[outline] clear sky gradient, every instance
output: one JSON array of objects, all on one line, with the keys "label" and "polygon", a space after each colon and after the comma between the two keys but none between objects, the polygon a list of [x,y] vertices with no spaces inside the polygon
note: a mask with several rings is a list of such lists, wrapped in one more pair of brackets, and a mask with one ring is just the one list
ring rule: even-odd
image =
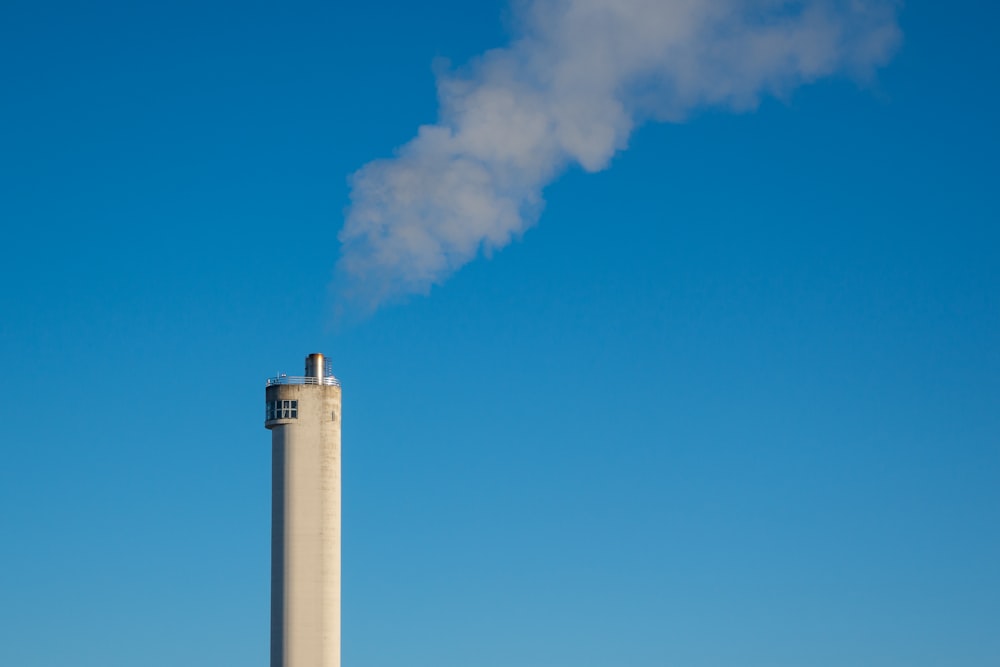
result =
[{"label": "clear sky gradient", "polygon": [[547,188],[541,222],[508,248],[463,267],[447,283],[346,325],[335,325],[331,284],[351,172],[398,147],[437,116],[432,60],[463,61],[509,40],[506,2],[358,3],[66,3],[8,0],[0,12],[0,219],[3,229],[0,302],[0,443],[0,665],[23,667],[267,666],[271,436],[263,429],[265,377],[299,373],[306,352],[327,352],[344,386],[344,665],[359,667],[993,667],[1000,663],[1000,262],[996,8],[986,1],[911,2],[900,12],[903,47],[869,86],[831,77],[746,113],[701,111],[682,124],[645,125],[605,172],[572,169]]}]

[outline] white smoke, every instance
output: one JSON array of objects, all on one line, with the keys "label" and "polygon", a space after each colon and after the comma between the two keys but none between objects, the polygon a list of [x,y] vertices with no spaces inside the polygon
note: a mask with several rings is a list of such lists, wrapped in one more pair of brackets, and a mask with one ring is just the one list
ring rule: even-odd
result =
[{"label": "white smoke", "polygon": [[424,293],[481,253],[504,247],[534,223],[542,207],[542,188],[574,162],[589,172],[604,170],[615,153],[625,148],[634,127],[646,119],[680,121],[693,110],[710,106],[751,111],[764,95],[783,96],[796,86],[836,73],[863,79],[888,60],[901,40],[895,0],[535,0],[518,5],[516,37],[508,47],[489,51],[462,69],[439,75],[440,120],[435,124],[420,127],[416,137],[398,149],[394,158],[371,161],[352,176],[351,204],[339,238],[343,247],[337,270],[340,295],[367,310],[402,294]]}]

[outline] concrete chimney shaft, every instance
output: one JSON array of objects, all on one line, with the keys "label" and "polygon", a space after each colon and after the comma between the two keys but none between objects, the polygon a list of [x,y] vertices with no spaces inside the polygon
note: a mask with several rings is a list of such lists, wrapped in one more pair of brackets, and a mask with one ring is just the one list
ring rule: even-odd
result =
[{"label": "concrete chimney shaft", "polygon": [[272,494],[271,667],[340,667],[341,515],[341,388],[336,379],[325,371],[323,354],[311,354],[306,359],[305,377],[280,376],[269,380],[266,390],[266,427],[272,432]]}]

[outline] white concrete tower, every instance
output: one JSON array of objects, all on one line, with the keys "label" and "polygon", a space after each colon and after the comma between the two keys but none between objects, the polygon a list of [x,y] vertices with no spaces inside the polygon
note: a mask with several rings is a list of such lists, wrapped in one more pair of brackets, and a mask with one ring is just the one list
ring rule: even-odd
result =
[{"label": "white concrete tower", "polygon": [[341,389],[321,354],[309,354],[303,377],[278,376],[267,381],[265,426],[272,432],[272,537],[271,614],[271,667],[340,667],[341,515]]}]

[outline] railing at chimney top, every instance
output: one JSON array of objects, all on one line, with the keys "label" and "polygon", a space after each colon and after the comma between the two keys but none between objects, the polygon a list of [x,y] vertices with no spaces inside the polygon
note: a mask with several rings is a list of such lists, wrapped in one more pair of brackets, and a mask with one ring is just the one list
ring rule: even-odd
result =
[{"label": "railing at chimney top", "polygon": [[285,385],[317,385],[340,386],[339,380],[331,375],[319,378],[306,376],[294,376],[281,375],[266,379],[266,386]]}]

